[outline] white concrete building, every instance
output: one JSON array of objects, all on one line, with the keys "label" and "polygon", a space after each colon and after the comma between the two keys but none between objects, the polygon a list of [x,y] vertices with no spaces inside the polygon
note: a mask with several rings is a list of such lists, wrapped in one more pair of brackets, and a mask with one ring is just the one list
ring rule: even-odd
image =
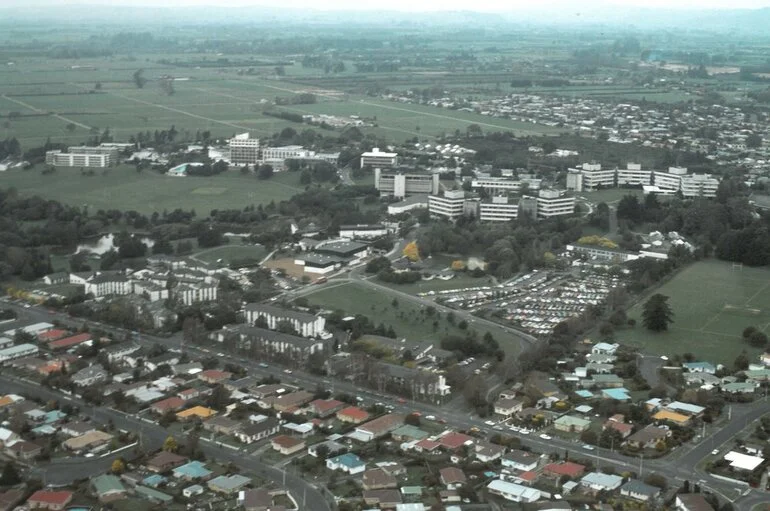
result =
[{"label": "white concrete building", "polygon": [[424,209],[428,207],[428,195],[415,195],[405,199],[402,201],[388,205],[388,215],[396,215],[417,209]]},{"label": "white concrete building", "polygon": [[351,240],[354,239],[374,239],[389,235],[393,232],[393,228],[380,224],[361,224],[357,225],[344,225],[340,226],[339,234],[340,238]]},{"label": "white concrete building", "polygon": [[177,286],[174,290],[174,295],[184,304],[189,306],[197,302],[203,302],[216,301],[218,294],[218,284],[201,282],[196,284],[185,284]]},{"label": "white concrete building", "polygon": [[379,168],[375,168],[374,173],[374,185],[381,195],[391,195],[398,198],[402,198],[408,195],[421,194],[438,194],[439,190],[439,174],[415,173],[384,172]]},{"label": "white concrete building", "polygon": [[709,174],[690,174],[692,175],[682,176],[681,181],[681,189],[682,195],[686,198],[702,197],[711,198],[716,197],[716,193],[719,185],[719,180],[713,177]]},{"label": "white concrete building", "polygon": [[530,191],[536,191],[540,189],[541,179],[522,179],[516,180],[503,177],[479,177],[472,180],[471,185],[472,189],[484,189],[493,192],[506,192],[519,193],[525,188]]},{"label": "white concrete building", "polygon": [[479,220],[484,221],[503,222],[517,219],[519,207],[518,202],[511,202],[508,196],[496,196],[491,198],[491,202],[486,202],[482,201],[479,206]]},{"label": "white concrete building", "polygon": [[131,283],[125,275],[118,273],[98,273],[85,282],[84,287],[85,294],[90,294],[96,298],[111,295],[124,295],[132,293]]},{"label": "white concrete building", "polygon": [[118,149],[114,147],[103,147],[101,146],[93,147],[70,146],[67,153],[58,150],[46,151],[46,163],[55,166],[80,167],[103,168],[109,167],[118,163]]},{"label": "white concrete building", "polygon": [[570,168],[567,175],[566,182],[566,189],[572,191],[579,192],[583,192],[583,175],[582,170]]},{"label": "white concrete building", "polygon": [[652,175],[652,170],[643,170],[640,165],[642,164],[628,163],[626,169],[617,169],[617,186],[625,186],[648,185],[651,183]]},{"label": "white concrete building", "polygon": [[578,191],[593,191],[602,188],[611,188],[615,186],[615,182],[616,174],[615,169],[602,169],[601,164],[593,163],[592,164],[584,163],[581,169],[569,169],[570,171],[577,170],[582,170],[582,190],[575,190]]},{"label": "white concrete building", "polygon": [[573,214],[575,210],[575,200],[574,196],[570,196],[561,191],[555,190],[540,190],[537,200],[537,218],[548,218]]},{"label": "white concrete building", "polygon": [[657,187],[663,194],[670,195],[679,192],[681,188],[681,178],[687,174],[687,168],[671,167],[666,171],[653,171],[653,185]]},{"label": "white concrete building", "polygon": [[429,196],[428,208],[431,215],[446,218],[451,220],[455,220],[461,217],[464,213],[465,201],[465,192],[461,190],[444,191],[443,196],[433,195]]},{"label": "white concrete building", "polygon": [[258,138],[250,138],[250,133],[246,132],[238,135],[228,141],[230,152],[230,161],[234,164],[255,164],[259,162],[259,155],[260,143]]},{"label": "white concrete building", "polygon": [[361,167],[368,166],[375,168],[390,168],[396,166],[398,161],[398,157],[397,153],[383,152],[378,148],[373,148],[372,151],[361,153],[360,162]]},{"label": "white concrete building", "polygon": [[268,328],[275,330],[280,322],[289,322],[299,334],[305,337],[314,337],[319,336],[324,332],[325,326],[325,318],[319,315],[315,315],[299,311],[277,307],[271,305],[255,303],[245,305],[243,311],[245,319],[248,324],[253,325],[260,317],[264,318],[267,324]]}]

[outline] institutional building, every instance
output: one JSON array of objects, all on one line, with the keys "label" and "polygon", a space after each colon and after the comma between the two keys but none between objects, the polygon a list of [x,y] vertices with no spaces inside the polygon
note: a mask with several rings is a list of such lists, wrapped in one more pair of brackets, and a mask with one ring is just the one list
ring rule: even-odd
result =
[{"label": "institutional building", "polygon": [[105,168],[118,164],[119,155],[118,148],[109,146],[98,146],[94,147],[76,146],[70,146],[67,153],[58,150],[46,151],[46,164],[57,166],[76,167]]},{"label": "institutional building", "polygon": [[540,190],[537,199],[537,218],[548,218],[573,214],[575,210],[575,197],[566,194],[562,191],[556,190]]},{"label": "institutional building", "polygon": [[[616,184],[616,169],[602,169],[601,164],[591,163],[584,163],[581,168],[569,169],[568,180],[568,188],[577,191],[593,191],[602,188],[613,188]],[[572,181],[570,181],[570,175],[572,175]]]},{"label": "institutional building", "polygon": [[228,141],[230,152],[230,161],[234,164],[255,164],[259,162],[259,154],[260,144],[259,139],[255,138],[250,138],[250,133],[246,132],[238,135]]},{"label": "institutional building", "polygon": [[281,308],[266,304],[252,303],[245,306],[243,310],[245,319],[248,324],[253,325],[260,317],[265,319],[268,328],[275,330],[280,322],[285,322],[290,323],[295,330],[301,335],[305,337],[314,337],[319,336],[324,332],[325,324],[325,318],[304,312]]},{"label": "institutional building", "polygon": [[579,167],[569,169],[567,176],[567,189],[578,192],[587,191],[592,191],[603,188],[630,186],[640,186],[648,193],[654,193],[664,195],[673,195],[680,192],[684,198],[704,197],[711,198],[715,197],[720,181],[709,174],[688,174],[688,169],[683,167],[670,167],[666,170],[643,170],[640,164],[629,163],[625,169],[602,169],[600,164],[585,164]]},{"label": "institutional building", "polygon": [[436,195],[439,191],[439,174],[415,173],[384,172],[379,168],[375,168],[374,173],[374,185],[381,195],[391,195],[398,198],[402,198],[408,195],[421,194],[431,194]]},{"label": "institutional building", "polygon": [[651,184],[652,175],[652,171],[648,170],[644,170],[641,168],[641,164],[628,163],[626,169],[617,169],[617,186],[642,186]]},{"label": "institutional building", "polygon": [[490,202],[482,201],[479,206],[479,221],[504,222],[516,219],[518,215],[519,206],[518,202],[511,202],[507,196],[493,196]]},{"label": "institutional building", "polygon": [[453,221],[464,215],[466,201],[465,196],[465,192],[461,190],[455,190],[453,191],[445,191],[443,196],[437,195],[431,195],[428,200],[428,208],[431,216],[443,217]]},{"label": "institutional building", "polygon": [[472,189],[484,189],[494,193],[501,192],[506,192],[519,193],[525,189],[529,191],[536,191],[540,189],[540,185],[542,180],[533,178],[513,179],[502,177],[479,177],[472,180],[471,185]]},{"label": "institutional building", "polygon": [[372,151],[361,153],[360,162],[361,167],[368,166],[374,168],[391,168],[396,166],[398,161],[398,157],[397,153],[383,152],[378,148],[373,148]]}]

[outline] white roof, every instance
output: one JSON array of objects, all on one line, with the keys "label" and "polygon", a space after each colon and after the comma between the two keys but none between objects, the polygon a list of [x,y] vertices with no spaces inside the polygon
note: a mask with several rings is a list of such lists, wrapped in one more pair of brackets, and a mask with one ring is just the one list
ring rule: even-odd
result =
[{"label": "white roof", "polygon": [[520,500],[529,501],[535,501],[539,499],[541,495],[540,491],[521,485],[501,480],[494,480],[486,487],[509,495],[517,496]]},{"label": "white roof", "polygon": [[301,434],[308,433],[313,430],[314,427],[312,423],[308,422],[308,423],[301,424],[287,423],[283,425],[283,427],[290,430]]},{"label": "white roof", "polygon": [[760,457],[748,455],[732,451],[723,456],[725,460],[730,461],[730,466],[741,470],[752,471],[764,462],[764,458]]}]

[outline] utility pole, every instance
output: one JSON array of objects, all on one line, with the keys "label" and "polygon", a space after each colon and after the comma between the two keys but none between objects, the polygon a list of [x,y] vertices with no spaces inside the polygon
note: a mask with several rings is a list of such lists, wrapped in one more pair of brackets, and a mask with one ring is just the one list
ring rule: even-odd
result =
[{"label": "utility pole", "polygon": [[639,473],[639,477],[642,477],[643,475],[643,455],[640,454],[640,464]]}]

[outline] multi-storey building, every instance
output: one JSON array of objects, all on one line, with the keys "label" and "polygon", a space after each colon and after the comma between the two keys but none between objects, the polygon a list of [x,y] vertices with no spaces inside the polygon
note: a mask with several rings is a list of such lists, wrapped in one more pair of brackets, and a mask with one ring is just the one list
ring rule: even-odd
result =
[{"label": "multi-storey building", "polygon": [[491,199],[491,202],[482,201],[479,206],[479,220],[484,221],[503,222],[512,220],[517,218],[519,206],[518,202],[511,202],[507,196],[496,196]]},{"label": "multi-storey building", "polygon": [[653,171],[653,183],[656,188],[656,192],[666,195],[672,195],[680,191],[681,187],[681,182],[682,176],[686,176],[687,172],[687,168],[675,167],[671,167],[666,171]]},{"label": "multi-storey building", "polygon": [[716,198],[716,193],[719,186],[719,180],[708,174],[691,174],[681,177],[681,186],[680,190],[685,198],[701,197]]},{"label": "multi-storey building", "polygon": [[[611,188],[615,186],[616,173],[615,169],[602,169],[601,164],[592,164],[584,163],[582,166],[582,189],[574,191],[591,191],[603,188]],[[572,171],[581,169],[568,169]]]},{"label": "multi-storey building", "polygon": [[500,177],[479,177],[472,180],[471,185],[473,189],[484,189],[493,192],[509,192],[518,193],[525,189],[529,191],[538,191],[542,180],[533,178],[517,179],[519,180]]},{"label": "multi-storey building", "polygon": [[311,354],[324,351],[324,344],[320,340],[292,335],[248,325],[228,325],[214,334],[215,339],[221,342],[229,344],[238,349],[246,351],[265,359],[281,359],[299,363],[305,362]]},{"label": "multi-storey building", "polygon": [[174,290],[174,295],[185,305],[189,306],[198,302],[203,302],[216,301],[218,294],[218,287],[216,283],[198,282],[200,283],[186,284],[178,285]]},{"label": "multi-storey building", "polygon": [[361,167],[368,166],[375,168],[391,168],[396,166],[398,161],[398,157],[397,153],[383,152],[378,148],[373,148],[372,151],[361,153],[360,162]]},{"label": "multi-storey building", "polygon": [[461,190],[455,190],[453,191],[445,191],[443,196],[437,195],[430,195],[428,205],[429,213],[433,216],[443,217],[451,220],[455,220],[463,216],[465,209],[465,192]]},{"label": "multi-storey building", "polygon": [[563,192],[558,190],[540,190],[537,200],[537,218],[549,218],[557,216],[570,215],[574,213],[575,207],[575,197],[567,195]]},{"label": "multi-storey building", "polygon": [[59,150],[46,151],[46,163],[55,166],[103,168],[109,167],[118,163],[118,149],[115,147],[107,147],[99,146],[93,147],[69,146],[67,154]]},{"label": "multi-storey building", "polygon": [[652,170],[644,170],[641,168],[641,164],[628,163],[626,169],[617,169],[617,186],[632,185],[649,185],[651,182],[652,174]]},{"label": "multi-storey building", "polygon": [[384,172],[379,168],[375,168],[374,175],[375,179],[374,184],[375,188],[383,195],[391,195],[398,198],[402,198],[408,195],[421,194],[438,194],[439,190],[439,174],[415,173]]},{"label": "multi-storey building", "polygon": [[240,134],[229,140],[230,157],[230,161],[235,164],[255,164],[259,162],[259,155],[260,143],[258,138],[250,138],[249,132]]},{"label": "multi-storey building", "polygon": [[108,273],[98,273],[87,280],[84,285],[85,294],[90,294],[96,297],[100,297],[110,295],[125,295],[131,293],[132,289],[131,284],[124,274],[110,272]]},{"label": "multi-storey building", "polygon": [[297,333],[305,337],[313,337],[321,335],[324,331],[325,325],[325,318],[304,312],[281,308],[266,304],[252,303],[245,306],[243,310],[245,319],[248,324],[253,325],[259,317],[264,318],[268,328],[275,330],[280,322],[289,322]]}]

